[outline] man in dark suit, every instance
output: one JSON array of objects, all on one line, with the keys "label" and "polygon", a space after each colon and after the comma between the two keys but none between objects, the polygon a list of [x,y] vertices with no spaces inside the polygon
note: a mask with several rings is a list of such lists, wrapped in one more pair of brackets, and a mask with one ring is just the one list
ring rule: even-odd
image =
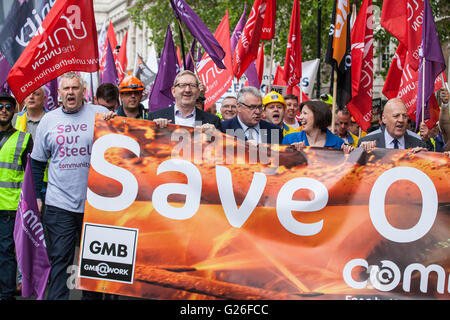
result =
[{"label": "man in dark suit", "polygon": [[162,128],[166,127],[168,123],[192,127],[197,126],[201,126],[203,131],[216,128],[216,129],[221,130],[221,121],[219,117],[199,109],[195,107],[196,101],[200,94],[200,81],[194,73],[188,70],[185,70],[176,75],[172,89],[172,93],[175,99],[175,105],[149,113],[148,119],[156,122],[158,126]]},{"label": "man in dark suit", "polygon": [[249,141],[253,141],[257,143],[280,144],[283,137],[283,133],[281,128],[273,124],[261,119],[262,115],[262,97],[260,92],[261,91],[254,87],[243,87],[239,92],[237,98],[237,115],[233,118],[222,122],[222,132],[236,137],[243,140]]},{"label": "man in dark suit", "polygon": [[367,152],[375,147],[393,149],[402,149],[419,148],[420,150],[426,150],[427,145],[420,139],[407,132],[408,118],[407,109],[402,100],[398,98],[394,98],[389,100],[385,105],[382,117],[382,122],[383,124],[379,130],[360,139],[357,147],[362,146]]}]

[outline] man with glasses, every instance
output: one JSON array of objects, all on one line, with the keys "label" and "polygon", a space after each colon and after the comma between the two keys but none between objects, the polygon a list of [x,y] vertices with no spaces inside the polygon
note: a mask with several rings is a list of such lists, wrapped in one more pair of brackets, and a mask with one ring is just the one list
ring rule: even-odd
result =
[{"label": "man with glasses", "polygon": [[120,99],[122,103],[116,112],[118,116],[141,119],[148,119],[148,113],[140,102],[141,102],[143,92],[145,87],[143,83],[138,79],[131,75],[127,75],[119,85],[119,91]]},{"label": "man with glasses", "polygon": [[0,271],[0,300],[15,300],[16,288],[16,277],[17,267],[13,234],[14,230],[16,212],[18,207],[19,200],[24,173],[27,161],[27,155],[32,151],[33,145],[31,134],[20,131],[16,129],[12,126],[12,120],[17,101],[10,95],[2,92],[0,95]]},{"label": "man with glasses", "polygon": [[172,94],[175,99],[175,104],[166,108],[149,113],[149,120],[155,121],[160,128],[167,127],[168,123],[192,127],[201,125],[203,131],[217,128],[215,129],[221,130],[221,121],[219,117],[199,109],[195,107],[197,99],[200,94],[200,82],[197,76],[193,72],[186,70],[177,74],[174,81],[173,87],[171,88]]},{"label": "man with glasses", "polygon": [[262,115],[262,97],[259,89],[250,86],[248,87],[243,87],[239,92],[237,98],[237,115],[233,118],[222,122],[222,131],[227,134],[233,135],[240,139],[257,143],[280,144],[283,137],[283,133],[281,128],[271,123],[261,119]]},{"label": "man with glasses", "polygon": [[237,101],[236,97],[232,96],[226,96],[222,101],[220,112],[222,116],[223,120],[227,120],[231,119],[236,116],[237,112]]}]

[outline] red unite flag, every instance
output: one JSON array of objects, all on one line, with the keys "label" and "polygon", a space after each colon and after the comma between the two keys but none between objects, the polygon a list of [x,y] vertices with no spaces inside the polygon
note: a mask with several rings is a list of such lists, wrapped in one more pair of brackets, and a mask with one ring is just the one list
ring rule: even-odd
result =
[{"label": "red unite flag", "polygon": [[270,40],[274,38],[275,32],[276,9],[276,0],[267,0],[266,12],[263,24],[263,27],[261,36],[261,40]]},{"label": "red unite flag", "polygon": [[351,37],[352,49],[351,53],[352,57],[352,77],[352,100],[347,104],[347,108],[363,131],[365,131],[371,126],[372,112],[373,80],[373,13],[372,0],[364,0],[359,12],[352,30]]},{"label": "red unite flag", "polygon": [[414,70],[418,70],[420,57],[419,52],[421,47],[423,18],[424,4],[424,0],[384,0],[381,15],[381,26],[385,29],[401,42],[407,49],[410,54],[410,65]]},{"label": "red unite flag", "polygon": [[286,53],[284,65],[284,79],[288,85],[287,91],[288,95],[292,93],[292,88],[299,83],[302,76],[302,69],[301,46],[301,30],[300,11],[300,7],[299,0],[295,0],[293,6],[289,33]]},{"label": "red unite flag", "polygon": [[255,1],[235,50],[233,57],[233,73],[238,80],[247,69],[251,62],[256,59],[259,47],[259,43],[261,38],[263,21],[264,21],[266,8],[266,0],[255,0]]},{"label": "red unite flag", "polygon": [[118,76],[118,78],[119,84],[122,81],[125,76],[127,65],[128,64],[127,57],[127,36],[128,32],[126,32],[124,37],[122,41],[121,47],[120,47],[117,59],[115,62],[116,67]]},{"label": "red unite flag", "polygon": [[264,71],[264,44],[265,43],[261,42],[260,48],[255,62],[257,73],[260,85],[262,83],[262,79]]},{"label": "red unite flag", "polygon": [[393,58],[383,87],[382,92],[388,99],[396,98],[402,81],[403,69],[405,65],[407,53],[407,48],[400,41],[397,49]]},{"label": "red unite flag", "polygon": [[66,72],[73,71],[95,72],[99,69],[97,33],[93,5],[93,0],[68,0],[66,1],[57,1],[47,15],[42,23],[40,31],[33,37],[10,71],[8,77],[8,83],[19,104],[32,92]]}]

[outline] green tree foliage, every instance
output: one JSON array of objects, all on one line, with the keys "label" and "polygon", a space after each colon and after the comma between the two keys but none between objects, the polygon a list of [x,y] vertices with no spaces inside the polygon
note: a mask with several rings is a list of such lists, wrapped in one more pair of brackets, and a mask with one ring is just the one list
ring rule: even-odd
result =
[{"label": "green tree foliage", "polygon": [[[307,61],[318,57],[318,35],[320,31],[321,46],[320,55],[322,68],[322,72],[325,76],[329,73],[329,69],[324,63],[333,3],[331,0],[300,0],[302,35],[302,60]],[[129,9],[133,21],[140,25],[145,21],[146,25],[152,30],[151,41],[155,44],[157,53],[161,51],[164,45],[165,35],[168,23],[170,24],[174,38],[175,44],[181,47],[179,25],[174,16],[169,0],[137,0],[135,6]],[[194,0],[187,0],[187,2],[213,33],[219,24],[228,9],[230,17],[230,34],[232,33],[244,9],[244,3],[247,3],[247,18],[255,0],[230,1],[226,0],[210,0],[206,1]],[[274,61],[282,65],[284,64],[284,60],[293,4],[293,0],[277,0],[277,9],[274,48]],[[390,61],[394,52],[387,54],[385,48],[392,42],[397,43],[396,39],[379,26],[383,0],[373,0],[375,21],[374,38],[378,41],[374,53],[375,58],[381,54],[387,55],[383,61]],[[442,43],[448,42],[450,38],[448,31],[450,27],[450,7],[447,0],[431,0],[431,4],[436,20],[437,29]],[[184,46],[187,53],[193,38],[184,25],[182,25],[185,37]],[[270,56],[272,46],[270,41],[264,41],[264,51],[266,56]],[[355,4],[358,10],[363,0],[352,0],[351,4]],[[319,7],[321,11],[321,26],[319,31],[318,22]],[[388,63],[380,72],[384,77],[387,73]],[[326,77],[321,80],[328,81]]]}]

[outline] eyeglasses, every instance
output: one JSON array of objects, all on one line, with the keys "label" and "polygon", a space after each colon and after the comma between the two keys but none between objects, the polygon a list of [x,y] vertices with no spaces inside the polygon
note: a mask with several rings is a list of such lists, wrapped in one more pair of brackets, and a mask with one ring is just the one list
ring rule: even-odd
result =
[{"label": "eyeglasses", "polygon": [[6,105],[0,104],[0,112],[4,107],[6,110],[7,111],[11,111],[13,108],[14,107],[10,104],[4,104]]},{"label": "eyeglasses", "polygon": [[195,89],[199,87],[198,86],[197,84],[189,83],[179,83],[174,86],[176,87],[180,87],[178,88],[185,89],[188,85],[191,89]]},{"label": "eyeglasses", "polygon": [[248,105],[242,102],[240,102],[238,103],[243,105],[252,111],[258,110],[262,110],[262,105]]},{"label": "eyeglasses", "polygon": [[237,107],[237,106],[233,104],[229,105],[225,104],[226,105],[222,105],[221,108],[225,109],[226,108],[236,109]]},{"label": "eyeglasses", "polygon": [[142,92],[142,90],[138,91],[126,91],[119,93],[122,95],[129,96],[133,95],[137,96],[142,95],[143,90]]}]

